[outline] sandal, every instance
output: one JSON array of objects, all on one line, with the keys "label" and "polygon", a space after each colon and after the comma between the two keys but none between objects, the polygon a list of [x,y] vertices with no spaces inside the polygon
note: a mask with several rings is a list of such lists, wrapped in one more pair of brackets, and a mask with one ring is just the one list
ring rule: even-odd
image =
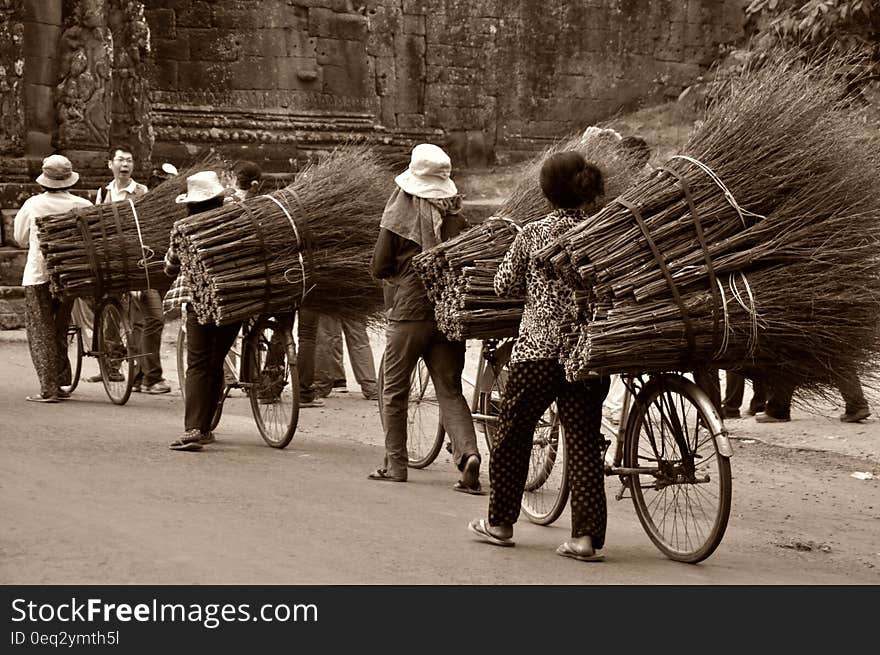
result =
[{"label": "sandal", "polygon": [[506,547],[512,547],[516,543],[510,538],[500,538],[493,534],[489,530],[489,525],[486,519],[475,519],[469,522],[468,527],[469,531],[476,535],[482,540],[494,545]]},{"label": "sandal", "polygon": [[45,403],[59,403],[59,398],[55,396],[45,397],[41,395],[37,395],[33,396],[27,396],[26,401]]},{"label": "sandal", "polygon": [[394,476],[389,474],[385,468],[378,468],[367,476],[368,479],[372,480],[394,482],[406,482],[407,478],[403,476]]},{"label": "sandal", "polygon": [[595,551],[585,552],[576,550],[571,544],[570,542],[565,542],[556,549],[556,554],[584,562],[599,562],[604,561],[604,555]]},{"label": "sandal", "polygon": [[466,493],[472,495],[486,495],[486,492],[482,488],[479,482],[474,486],[467,486],[462,480],[458,480],[453,487],[453,490],[463,493]]}]

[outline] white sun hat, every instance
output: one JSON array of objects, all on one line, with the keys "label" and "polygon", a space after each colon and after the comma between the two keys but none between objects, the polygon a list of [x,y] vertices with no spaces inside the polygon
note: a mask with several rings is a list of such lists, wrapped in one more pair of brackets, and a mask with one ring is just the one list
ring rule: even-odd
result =
[{"label": "white sun hat", "polygon": [[206,201],[226,194],[227,190],[220,181],[218,175],[215,171],[201,171],[191,175],[186,178],[187,184],[187,192],[176,197],[176,203],[194,203]]},{"label": "white sun hat", "polygon": [[43,160],[41,175],[36,178],[36,182],[43,187],[55,189],[61,189],[73,186],[79,179],[79,174],[73,170],[72,164],[68,158],[59,154],[54,154],[47,157]]},{"label": "white sun hat", "polygon": [[451,161],[449,156],[439,147],[433,144],[419,144],[412,150],[410,163],[407,170],[395,178],[395,182],[403,191],[417,197],[433,199],[451,197],[457,195],[458,191],[456,186],[450,178],[451,168]]}]

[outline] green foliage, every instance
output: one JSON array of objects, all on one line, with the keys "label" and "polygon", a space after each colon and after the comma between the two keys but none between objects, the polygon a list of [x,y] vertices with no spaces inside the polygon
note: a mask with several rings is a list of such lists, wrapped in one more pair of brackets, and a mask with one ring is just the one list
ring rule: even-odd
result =
[{"label": "green foliage", "polygon": [[876,0],[753,0],[746,10],[747,15],[755,19],[757,30],[754,46],[759,50],[765,50],[779,45],[808,47],[817,50],[842,49],[860,53],[870,60],[875,71],[880,63],[880,2]]}]

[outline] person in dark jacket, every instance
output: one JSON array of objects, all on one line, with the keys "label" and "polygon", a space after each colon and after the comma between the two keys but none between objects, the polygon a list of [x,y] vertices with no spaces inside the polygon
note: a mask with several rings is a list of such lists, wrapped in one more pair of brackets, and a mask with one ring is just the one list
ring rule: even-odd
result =
[{"label": "person in dark jacket", "polygon": [[448,340],[438,328],[434,318],[434,312],[423,285],[411,263],[415,255],[457,235],[467,226],[460,213],[461,201],[451,175],[451,159],[441,148],[432,144],[419,144],[412,150],[409,168],[394,179],[397,186],[386,204],[372,261],[373,276],[383,281],[387,319],[382,406],[386,450],[383,465],[368,475],[371,480],[402,482],[407,481],[407,414],[411,377],[420,357],[425,361],[437,394],[443,425],[452,442],[454,463],[463,474],[454,487],[459,492],[482,494],[479,478],[480,458],[470,409],[463,395],[461,379],[465,357],[465,342]]},{"label": "person in dark jacket", "polygon": [[[186,314],[187,342],[187,357],[184,429],[184,433],[169,446],[172,450],[185,451],[197,451],[216,440],[210,427],[213,417],[223,392],[224,384],[224,360],[241,327],[241,320],[219,326],[213,323],[203,325],[197,320],[195,310]],[[187,177],[187,192],[177,197],[175,202],[186,204],[189,217],[223,207],[226,191],[215,171],[201,171]],[[166,253],[164,271],[171,279],[181,276],[181,260],[172,242]],[[187,281],[182,280],[182,287]]]}]

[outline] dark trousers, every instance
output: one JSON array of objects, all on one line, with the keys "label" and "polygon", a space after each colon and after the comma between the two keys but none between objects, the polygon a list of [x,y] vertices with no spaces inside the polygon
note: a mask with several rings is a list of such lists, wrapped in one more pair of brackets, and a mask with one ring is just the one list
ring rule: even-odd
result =
[{"label": "dark trousers", "polygon": [[298,311],[297,338],[297,364],[299,379],[301,402],[312,402],[316,397],[316,391],[314,382],[315,372],[316,344],[320,314],[312,310],[301,308]]},{"label": "dark trousers", "polygon": [[706,393],[719,415],[722,412],[719,372],[718,368],[698,367],[693,370],[694,382]]},{"label": "dark trousers", "polygon": [[[746,377],[740,373],[733,371],[726,371],[725,393],[723,403],[723,408],[729,410],[739,410],[743,401]],[[766,393],[763,382],[757,379],[752,379],[753,394],[749,404],[749,409],[752,414],[764,411],[765,407],[765,399]]]},{"label": "dark trousers", "polygon": [[407,415],[411,378],[420,357],[424,359],[436,392],[444,428],[453,444],[453,460],[460,471],[470,455],[479,456],[472,416],[468,404],[463,395],[461,378],[465,359],[465,342],[450,341],[438,330],[434,320],[410,321],[398,321],[390,320],[386,328],[386,347],[384,357],[384,383],[382,403],[384,415],[386,453],[384,467],[391,475],[406,478],[408,457],[407,444]]},{"label": "dark trousers", "polygon": [[[776,418],[789,419],[793,395],[795,390],[793,385],[783,382],[774,382],[767,390],[766,414]],[[858,376],[854,373],[843,373],[834,381],[844,400],[846,413],[851,414],[868,407]]]},{"label": "dark trousers", "polygon": [[490,525],[512,525],[517,521],[527,478],[534,433],[539,419],[555,399],[563,430],[568,467],[572,524],[572,537],[590,536],[596,550],[604,546],[607,521],[603,457],[604,441],[601,431],[602,404],[609,390],[610,380],[606,377],[573,382],[566,381],[563,367],[555,360],[546,359],[511,364],[500,412],[496,443],[490,459],[490,474],[491,488],[488,517]]},{"label": "dark trousers", "polygon": [[51,296],[48,283],[25,286],[25,323],[31,357],[38,376],[43,397],[56,397],[60,386],[71,384],[71,371],[67,353],[67,333],[73,301],[59,301]]},{"label": "dark trousers", "polygon": [[212,420],[224,388],[224,359],[235,340],[241,326],[241,321],[221,326],[200,324],[197,320],[194,312],[188,312],[186,316],[187,336],[187,357],[185,412],[185,430],[198,429],[205,435],[210,431]]},{"label": "dark trousers", "polygon": [[133,342],[139,345],[141,356],[137,359],[138,369],[135,375],[134,384],[149,386],[163,380],[160,351],[162,334],[164,326],[164,317],[161,297],[158,291],[151,289],[139,292],[139,298],[132,302],[132,322]]}]

